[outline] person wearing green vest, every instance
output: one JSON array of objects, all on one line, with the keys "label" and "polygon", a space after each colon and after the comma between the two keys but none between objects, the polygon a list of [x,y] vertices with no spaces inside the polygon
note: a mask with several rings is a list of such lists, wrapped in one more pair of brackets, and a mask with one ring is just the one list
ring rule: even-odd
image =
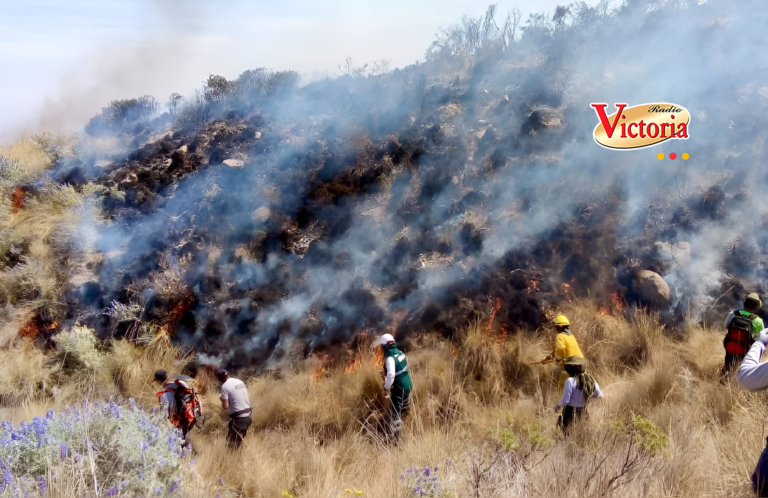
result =
[{"label": "person wearing green vest", "polygon": [[762,306],[758,293],[751,293],[745,297],[744,308],[731,311],[726,318],[724,324],[727,331],[723,343],[725,351],[725,358],[723,367],[721,371],[721,379],[725,379],[731,372],[737,369],[744,359],[751,346],[764,327],[763,320],[756,314]]},{"label": "person wearing green vest", "polygon": [[399,439],[402,428],[402,419],[409,409],[411,392],[413,386],[409,371],[405,354],[398,348],[394,338],[391,334],[383,334],[379,343],[383,349],[384,363],[384,382],[385,398],[389,398],[391,402],[389,411],[391,436],[395,442]]}]

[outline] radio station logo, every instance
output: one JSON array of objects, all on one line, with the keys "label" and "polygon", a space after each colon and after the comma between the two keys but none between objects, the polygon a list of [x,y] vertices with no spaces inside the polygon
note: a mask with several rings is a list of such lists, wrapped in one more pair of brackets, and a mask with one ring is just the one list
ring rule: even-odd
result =
[{"label": "radio station logo", "polygon": [[623,150],[638,149],[654,146],[671,139],[687,139],[689,130],[690,114],[684,107],[669,103],[653,103],[637,105],[630,107],[626,104],[618,103],[614,105],[618,111],[608,116],[606,111],[607,103],[592,103],[591,107],[595,110],[599,121],[593,132],[595,142],[604,148]]}]

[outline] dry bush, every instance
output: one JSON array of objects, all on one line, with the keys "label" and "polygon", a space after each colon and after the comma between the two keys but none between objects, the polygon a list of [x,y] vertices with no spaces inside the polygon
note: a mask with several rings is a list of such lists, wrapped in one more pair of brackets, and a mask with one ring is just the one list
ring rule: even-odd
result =
[{"label": "dry bush", "polygon": [[501,351],[505,344],[496,337],[486,332],[484,324],[477,320],[469,326],[465,332],[457,360],[457,371],[460,379],[465,382],[470,392],[474,393],[482,402],[488,402],[498,399],[504,391],[504,366]]},{"label": "dry bush", "polygon": [[38,142],[32,139],[28,138],[20,140],[9,146],[0,146],[0,155],[14,160],[18,165],[23,174],[21,182],[28,181],[37,176],[46,169],[51,166],[51,157]]}]

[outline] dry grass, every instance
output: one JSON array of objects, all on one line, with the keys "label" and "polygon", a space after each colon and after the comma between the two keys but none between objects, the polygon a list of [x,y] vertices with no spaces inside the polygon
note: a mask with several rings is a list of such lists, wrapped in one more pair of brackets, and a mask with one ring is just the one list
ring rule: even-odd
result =
[{"label": "dry grass", "polygon": [[0,155],[11,159],[17,162],[24,174],[24,177],[27,181],[37,176],[51,165],[51,158],[41,146],[35,141],[29,138],[18,141],[8,147],[0,146]]},{"label": "dry grass", "polygon": [[[381,426],[381,374],[373,359],[373,349],[365,349],[358,369],[345,374],[343,364],[317,378],[311,361],[245,381],[255,408],[253,426],[239,454],[233,456],[223,443],[226,419],[218,403],[218,389],[207,370],[201,370],[200,380],[208,419],[205,431],[192,434],[196,460],[185,494],[192,497],[229,496],[282,497],[284,492],[297,497],[343,497],[362,489],[364,497],[413,497],[399,476],[410,467],[440,466],[439,481],[455,497],[573,496],[748,496],[750,474],[763,445],[765,429],[761,416],[768,408],[765,393],[747,393],[730,384],[720,384],[717,374],[722,355],[718,335],[692,325],[681,338],[672,340],[653,315],[599,316],[590,302],[581,302],[562,310],[572,319],[574,333],[590,361],[590,368],[605,392],[605,400],[591,404],[590,416],[565,440],[555,427],[556,366],[530,366],[527,361],[542,356],[552,338],[490,337],[481,326],[470,327],[458,346],[430,336],[417,338],[408,358],[415,384],[414,403],[399,446],[383,445]],[[189,360],[180,351],[160,342],[142,346],[119,340],[98,351],[104,363],[92,373],[57,378],[42,352],[20,342],[0,353],[14,368],[4,369],[0,382],[4,418],[18,421],[83,397],[133,396],[148,407],[155,403],[152,374],[157,367],[179,372]],[[638,414],[665,433],[668,443],[653,454],[642,448],[644,433],[632,422]],[[35,389],[39,382],[51,384],[48,390]]]}]

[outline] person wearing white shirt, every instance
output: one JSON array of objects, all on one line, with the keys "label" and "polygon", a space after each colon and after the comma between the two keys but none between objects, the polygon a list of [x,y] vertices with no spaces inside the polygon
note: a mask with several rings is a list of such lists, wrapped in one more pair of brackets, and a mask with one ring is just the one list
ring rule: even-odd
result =
[{"label": "person wearing white shirt", "polygon": [[228,424],[227,442],[230,447],[234,449],[239,448],[252,422],[251,414],[252,414],[247,387],[241,380],[230,377],[228,372],[224,369],[219,369],[216,373],[217,379],[222,383],[220,400],[223,408],[227,410],[230,417]]},{"label": "person wearing white shirt", "polygon": [[558,411],[563,407],[563,412],[560,418],[559,423],[566,434],[570,425],[581,418],[589,398],[603,398],[602,393],[598,384],[593,377],[585,372],[585,364],[583,358],[573,358],[566,362],[564,366],[565,370],[570,376],[566,381],[564,387],[563,395],[555,410]]},{"label": "person wearing white shirt", "polygon": [[[762,356],[768,343],[768,329],[763,329],[758,335],[755,342],[748,351],[738,370],[738,382],[741,387],[750,391],[758,391],[768,389],[768,362],[764,363],[759,362]],[[766,438],[766,445],[759,458],[751,478],[753,489],[758,496],[763,497],[768,497],[768,438]]]}]

